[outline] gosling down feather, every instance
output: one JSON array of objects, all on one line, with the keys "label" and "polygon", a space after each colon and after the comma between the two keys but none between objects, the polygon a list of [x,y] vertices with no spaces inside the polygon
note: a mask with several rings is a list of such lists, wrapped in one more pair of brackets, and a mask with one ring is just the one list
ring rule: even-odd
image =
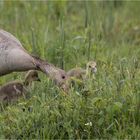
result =
[{"label": "gosling down feather", "polygon": [[74,68],[68,71],[67,74],[69,77],[83,80],[84,79],[91,75],[92,75],[97,72],[96,62],[95,61],[91,61],[87,63],[86,68],[87,69],[84,69],[80,67]]},{"label": "gosling down feather", "polygon": [[13,81],[6,84],[0,87],[0,101],[3,102],[7,103],[15,101],[21,97],[25,97],[27,93],[28,86],[31,86],[31,83],[34,81],[40,81],[40,79],[39,79],[37,71],[31,70],[27,73],[27,74],[25,78],[24,82],[18,81]]}]

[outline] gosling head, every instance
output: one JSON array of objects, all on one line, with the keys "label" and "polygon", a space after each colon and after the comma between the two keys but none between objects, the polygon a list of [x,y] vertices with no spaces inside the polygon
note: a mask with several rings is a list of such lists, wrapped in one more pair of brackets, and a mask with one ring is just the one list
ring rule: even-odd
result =
[{"label": "gosling head", "polygon": [[31,70],[26,74],[25,79],[25,85],[27,85],[27,86],[31,83],[33,82],[31,81],[39,81],[40,82],[41,81],[38,75],[38,72],[34,70]]},{"label": "gosling head", "polygon": [[95,61],[89,61],[87,64],[87,68],[90,72],[94,74],[95,73],[97,72],[97,65]]}]

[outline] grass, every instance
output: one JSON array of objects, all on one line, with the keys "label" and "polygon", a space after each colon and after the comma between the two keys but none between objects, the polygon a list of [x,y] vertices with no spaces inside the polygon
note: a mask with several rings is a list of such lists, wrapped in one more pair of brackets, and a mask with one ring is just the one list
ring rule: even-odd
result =
[{"label": "grass", "polygon": [[[40,73],[40,76],[43,82],[34,84],[31,91],[31,98],[28,100],[21,99],[18,103],[6,107],[2,107],[0,115],[0,138],[25,139],[25,138],[40,139],[93,139],[97,138],[108,139],[139,139],[140,137],[140,62],[140,21],[139,16],[140,2],[120,1],[82,1],[73,1],[37,1],[39,2],[32,1],[28,2],[22,1],[0,1],[0,27],[10,32],[16,36],[30,53],[33,53],[47,60],[57,66],[68,70],[76,66],[80,66],[84,67],[88,60],[96,60],[98,65],[98,73],[95,75],[96,79],[90,79],[84,83],[84,87],[76,85],[72,87],[68,96],[66,96],[46,77]],[[0,78],[0,84],[16,79],[22,79],[24,73],[14,73]]]}]

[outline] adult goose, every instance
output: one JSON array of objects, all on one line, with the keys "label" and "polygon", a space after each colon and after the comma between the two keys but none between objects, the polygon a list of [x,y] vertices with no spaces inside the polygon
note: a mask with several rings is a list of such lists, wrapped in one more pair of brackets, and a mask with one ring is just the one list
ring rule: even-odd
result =
[{"label": "adult goose", "polygon": [[31,70],[38,70],[43,72],[47,74],[54,82],[65,90],[65,88],[66,90],[68,85],[66,85],[67,75],[64,70],[62,70],[47,62],[37,57],[35,57],[29,54],[22,46],[22,45],[19,40],[10,33],[7,32],[1,29],[0,30],[0,76],[8,74],[12,72],[26,71]]}]

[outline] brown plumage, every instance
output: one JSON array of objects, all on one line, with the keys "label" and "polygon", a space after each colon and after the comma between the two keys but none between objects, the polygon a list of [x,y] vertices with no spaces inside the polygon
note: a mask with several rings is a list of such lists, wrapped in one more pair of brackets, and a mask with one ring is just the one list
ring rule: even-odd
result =
[{"label": "brown plumage", "polygon": [[11,34],[1,29],[0,30],[0,76],[8,74],[12,72],[26,71],[31,70],[37,70],[41,71],[45,73],[59,86],[65,89],[69,85],[66,85],[67,75],[64,70],[60,69],[49,63],[39,58],[33,56],[28,53],[22,46],[22,45],[18,39],[17,39]]},{"label": "brown plumage", "polygon": [[25,78],[25,81],[23,82],[17,81],[13,81],[6,84],[0,87],[0,100],[1,102],[5,102],[7,103],[15,101],[21,97],[25,97],[27,93],[27,90],[28,86],[31,86],[31,83],[34,81],[40,81],[40,79],[39,79],[37,71],[32,70],[28,72]]}]

